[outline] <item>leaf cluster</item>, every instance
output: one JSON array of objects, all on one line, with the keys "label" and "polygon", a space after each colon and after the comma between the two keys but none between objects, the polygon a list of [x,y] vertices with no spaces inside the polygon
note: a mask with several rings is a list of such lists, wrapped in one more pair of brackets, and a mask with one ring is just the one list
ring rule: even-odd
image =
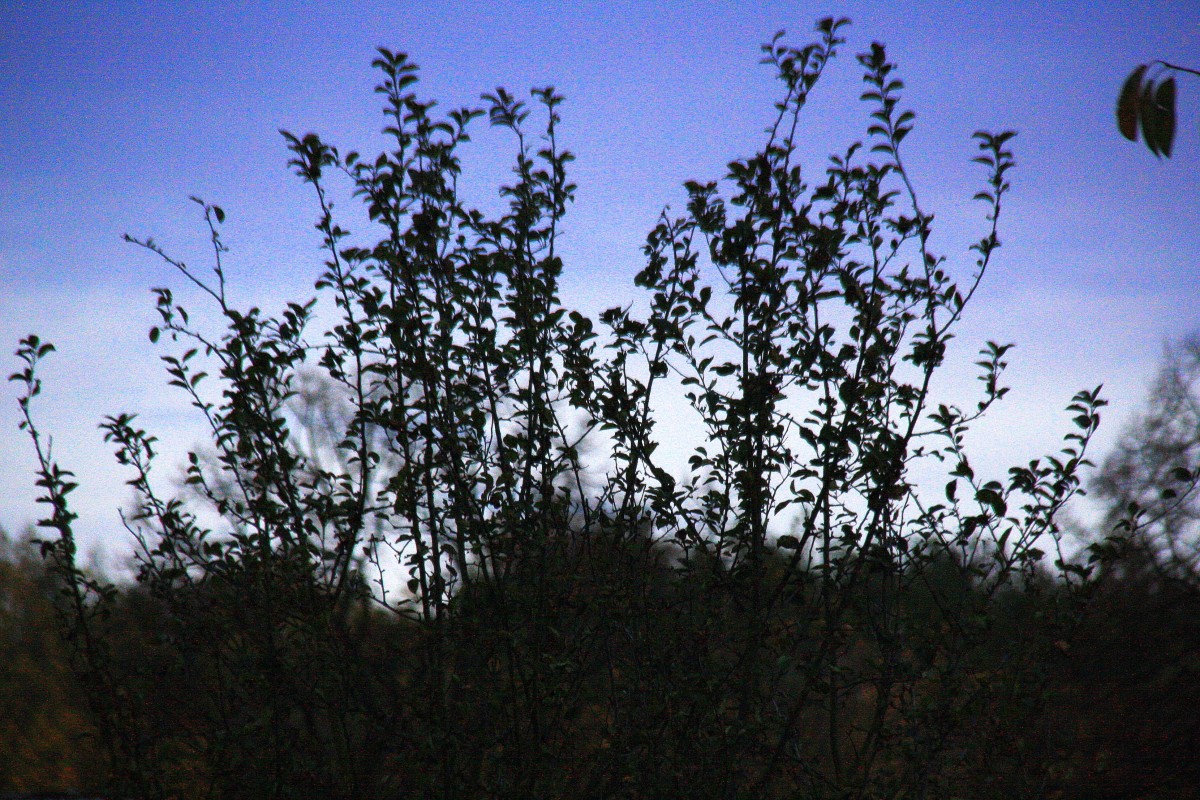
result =
[{"label": "leaf cluster", "polygon": [[1116,114],[1119,132],[1129,141],[1137,143],[1140,133],[1147,148],[1156,156],[1169,158],[1172,152],[1176,128],[1176,84],[1175,73],[1199,75],[1195,70],[1161,61],[1154,61],[1136,67],[1126,79],[1119,93]]}]

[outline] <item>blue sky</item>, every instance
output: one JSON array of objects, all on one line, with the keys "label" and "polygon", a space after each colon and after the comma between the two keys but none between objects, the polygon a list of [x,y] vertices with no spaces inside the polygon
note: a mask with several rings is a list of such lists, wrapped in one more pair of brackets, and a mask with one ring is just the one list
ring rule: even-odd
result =
[{"label": "blue sky", "polygon": [[[1195,3],[596,3],[388,2],[360,3],[8,3],[0,4],[0,336],[10,354],[20,336],[36,331],[61,349],[48,368],[40,415],[64,465],[79,472],[83,535],[113,550],[122,536],[115,511],[126,497],[95,426],[103,414],[137,410],[176,453],[196,441],[181,399],[170,395],[144,331],[155,321],[150,286],[186,288],[164,265],[121,241],[121,234],[150,235],[191,263],[206,264],[203,231],[189,194],[224,206],[234,299],[273,308],[284,299],[307,297],[321,265],[311,193],[289,174],[279,128],[316,133],[343,149],[375,150],[381,121],[370,63],[377,44],[408,52],[422,67],[422,92],[447,108],[478,104],[478,95],[501,84],[517,92],[553,83],[565,96],[563,142],[579,155],[573,175],[580,188],[566,228],[566,302],[591,310],[630,301],[643,237],[665,204],[683,205],[683,180],[720,178],[727,160],[754,152],[776,89],[757,47],[782,27],[796,44],[807,41],[815,19],[830,15],[851,17],[850,39],[808,108],[802,154],[810,175],[821,174],[825,157],[866,132],[856,52],[881,39],[898,65],[918,120],[905,154],[926,208],[938,213],[935,246],[960,265],[970,265],[965,246],[981,232],[970,136],[975,129],[1017,129],[1017,161],[998,260],[960,335],[965,363],[984,339],[1014,341],[1008,406],[981,432],[998,462],[1012,463],[1054,446],[1063,406],[1076,389],[1104,383],[1114,404],[1103,431],[1108,442],[1138,405],[1165,340],[1200,328],[1200,80],[1181,78],[1176,156],[1165,162],[1118,137],[1113,115],[1116,91],[1132,66],[1156,57],[1200,67],[1200,14]],[[14,385],[0,395],[0,525],[14,530],[35,517],[28,445],[16,432]],[[481,123],[466,159],[472,190],[484,203],[508,170],[511,143]]]}]

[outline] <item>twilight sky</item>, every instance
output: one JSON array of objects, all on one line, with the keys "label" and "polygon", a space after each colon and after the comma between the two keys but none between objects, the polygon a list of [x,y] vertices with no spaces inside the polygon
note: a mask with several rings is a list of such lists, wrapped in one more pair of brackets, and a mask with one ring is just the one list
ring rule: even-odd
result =
[{"label": "twilight sky", "polygon": [[[278,308],[285,299],[309,298],[321,261],[312,192],[289,173],[279,128],[316,132],[342,150],[376,151],[381,120],[370,65],[377,44],[408,52],[422,68],[421,94],[448,108],[479,104],[478,95],[501,84],[518,93],[552,83],[566,98],[562,142],[576,153],[577,198],[566,228],[564,301],[589,311],[631,301],[643,238],[664,205],[683,206],[683,180],[720,178],[729,159],[752,154],[770,117],[776,86],[757,49],[780,27],[801,45],[820,16],[849,16],[848,41],[807,107],[801,156],[810,177],[822,174],[827,156],[866,134],[856,53],[881,39],[906,82],[905,102],[918,116],[904,153],[925,207],[937,213],[934,245],[966,274],[968,244],[983,233],[971,132],[1016,128],[1017,168],[1002,220],[1002,249],[961,330],[954,358],[967,365],[983,340],[1014,341],[1005,406],[979,434],[979,445],[996,470],[1055,448],[1066,423],[1060,411],[1076,390],[1104,383],[1111,402],[1100,440],[1109,444],[1140,403],[1166,341],[1200,327],[1200,79],[1180,78],[1176,156],[1165,162],[1118,137],[1113,112],[1117,89],[1133,65],[1156,58],[1200,67],[1200,8],[1193,2],[1091,3],[529,2],[8,2],[0,4],[0,337],[7,376],[17,340],[31,331],[58,344],[36,412],[62,463],[82,479],[75,497],[83,537],[112,553],[126,540],[116,513],[128,497],[96,426],[104,414],[137,410],[175,460],[197,440],[197,426],[163,376],[145,330],[156,321],[149,287],[169,285],[192,311],[204,305],[167,266],[121,241],[121,234],[149,235],[192,265],[208,265],[204,231],[190,194],[223,206],[234,302]],[[29,443],[16,430],[15,385],[7,384],[0,397],[0,526],[12,531],[35,519]],[[465,160],[469,191],[484,205],[509,169],[511,142],[479,120]],[[948,372],[947,391],[972,384],[970,367]],[[170,457],[160,467],[166,481],[174,474]]]}]

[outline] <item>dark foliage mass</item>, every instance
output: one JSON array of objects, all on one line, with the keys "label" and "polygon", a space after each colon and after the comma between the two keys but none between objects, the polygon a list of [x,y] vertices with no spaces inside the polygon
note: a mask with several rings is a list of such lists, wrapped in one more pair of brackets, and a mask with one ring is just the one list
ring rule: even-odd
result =
[{"label": "dark foliage mass", "polygon": [[[86,690],[86,722],[64,698],[54,729],[90,733],[113,793],[143,798],[1079,797],[1196,785],[1171,755],[1195,743],[1179,666],[1195,655],[1165,653],[1131,678],[1120,659],[1174,635],[1193,642],[1194,590],[1160,593],[1157,572],[1121,570],[1122,542],[1147,541],[1141,516],[1091,548],[1091,563],[1066,560],[1055,515],[1079,489],[1087,444],[1099,421],[1099,391],[1077,393],[1062,450],[993,478],[976,474],[967,453],[968,427],[1006,394],[1000,380],[1009,346],[987,343],[979,357],[981,396],[968,409],[937,400],[932,388],[954,330],[1000,244],[996,229],[1013,162],[1010,133],[977,133],[984,229],[965,266],[935,252],[931,223],[901,157],[915,117],[900,106],[901,83],[880,44],[861,54],[870,137],[809,172],[794,161],[805,102],[840,45],[844,22],[823,20],[816,43],[796,49],[776,38],[762,50],[781,87],[763,147],[729,166],[725,182],[688,182],[685,214],[664,214],[645,241],[644,302],[608,310],[595,320],[561,305],[559,235],[574,190],[559,133],[561,97],[550,87],[533,91],[534,108],[503,90],[484,96],[487,108],[440,115],[415,93],[416,67],[401,53],[378,51],[389,149],[373,159],[339,151],[314,135],[285,134],[296,174],[315,191],[326,261],[316,289],[336,319],[314,334],[317,299],[272,314],[232,306],[225,295],[223,209],[201,202],[216,261],[209,277],[141,239],[214,303],[226,326],[215,333],[198,328],[170,289],[156,289],[168,375],[210,425],[210,445],[189,456],[184,489],[171,496],[151,476],[157,442],[127,413],[102,425],[140,498],[125,520],[139,547],[135,582],[117,587],[77,565],[68,473],[53,460],[31,416],[39,360],[53,348],[31,336],[21,344],[22,410],[42,468],[45,573],[68,647],[55,657]],[[458,193],[459,153],[477,116],[512,133],[517,155],[502,214],[493,218],[467,206]],[[659,452],[656,416],[688,412],[696,431],[686,475],[673,474]],[[355,235],[334,218],[334,197],[347,193],[365,203],[370,225]],[[1174,611],[1129,634],[1168,595]],[[1133,727],[1147,737],[1135,749],[1121,739]]]}]

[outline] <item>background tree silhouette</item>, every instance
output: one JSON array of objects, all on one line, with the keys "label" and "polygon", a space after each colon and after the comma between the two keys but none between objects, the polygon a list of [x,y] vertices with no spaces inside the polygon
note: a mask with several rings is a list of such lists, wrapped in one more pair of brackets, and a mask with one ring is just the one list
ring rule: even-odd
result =
[{"label": "background tree silhouette", "polygon": [[1118,562],[1122,570],[1146,570],[1161,580],[1200,591],[1200,539],[1197,528],[1200,511],[1197,487],[1200,480],[1196,467],[1200,462],[1200,339],[1196,335],[1168,346],[1162,367],[1150,391],[1145,410],[1128,429],[1112,453],[1106,459],[1094,486],[1098,497],[1111,508],[1105,527],[1115,534],[1099,546],[1104,554],[1109,546],[1120,548],[1124,557]]}]

